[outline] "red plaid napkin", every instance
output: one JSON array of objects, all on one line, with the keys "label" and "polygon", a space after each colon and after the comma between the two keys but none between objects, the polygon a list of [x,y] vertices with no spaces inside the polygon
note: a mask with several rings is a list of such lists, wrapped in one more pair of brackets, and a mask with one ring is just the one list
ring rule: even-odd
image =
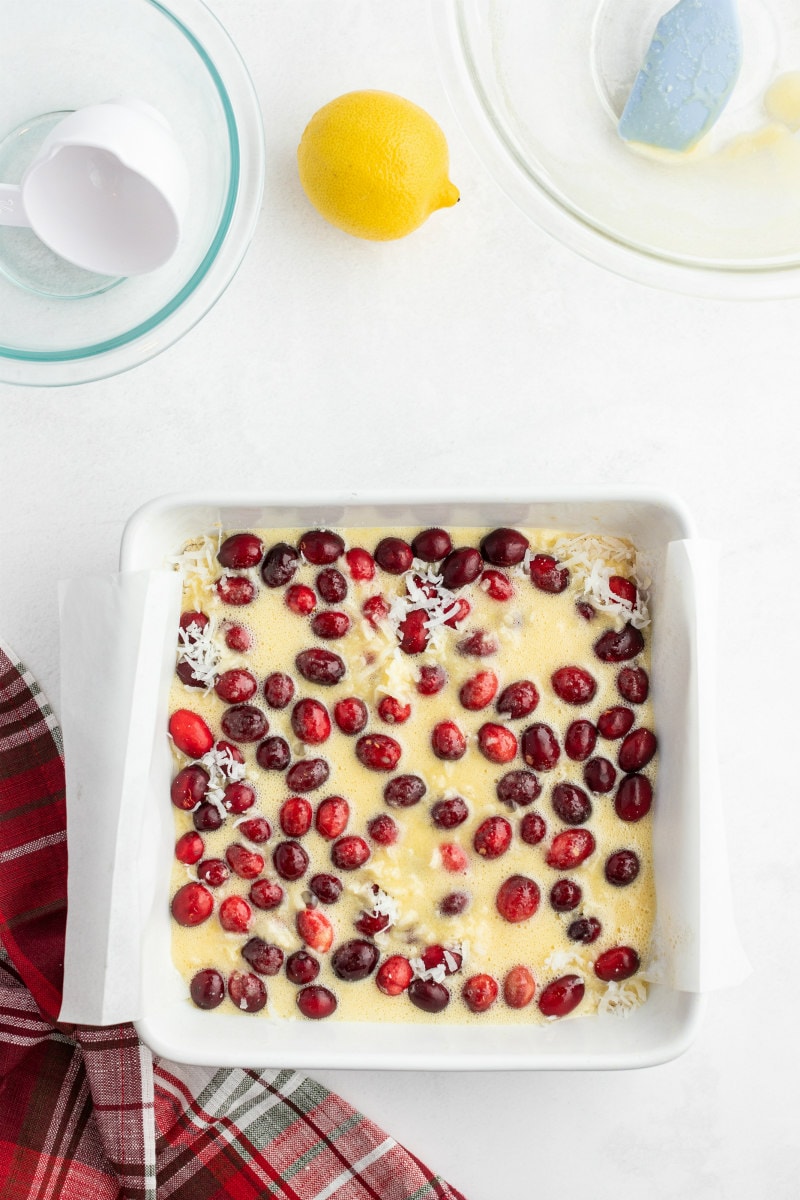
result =
[{"label": "red plaid napkin", "polygon": [[464,1200],[459,1194],[370,1121],[314,1081],[292,1070],[264,1071],[183,1066],[153,1057],[130,1024],[107,1028],[57,1026],[63,971],[67,866],[66,819],[61,739],[56,719],[34,679],[8,648],[0,644],[0,1119],[0,1196],[13,1200],[101,1200],[124,1197],[134,1200],[205,1200],[279,1197],[297,1200]]}]

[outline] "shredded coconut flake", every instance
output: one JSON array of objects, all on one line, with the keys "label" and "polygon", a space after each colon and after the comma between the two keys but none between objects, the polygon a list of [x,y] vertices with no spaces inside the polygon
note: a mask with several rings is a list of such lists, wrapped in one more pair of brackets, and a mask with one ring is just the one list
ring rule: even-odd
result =
[{"label": "shredded coconut flake", "polygon": [[199,760],[199,765],[209,773],[209,783],[204,799],[213,804],[223,818],[227,816],[228,812],[224,805],[224,790],[229,783],[243,780],[246,776],[245,765],[236,761],[228,750],[220,750],[215,746]]},{"label": "shredded coconut flake", "polygon": [[446,968],[443,962],[431,968],[426,968],[421,956],[410,959],[410,965],[414,973],[413,977],[417,979],[439,983],[443,983],[446,977]]},{"label": "shredded coconut flake", "polygon": [[212,615],[204,628],[194,621],[185,629],[179,627],[178,652],[178,662],[188,663],[194,676],[203,682],[206,693],[210,690],[216,679],[221,658],[221,651],[215,639],[218,631],[218,620]]},{"label": "shredded coconut flake", "polygon": [[185,589],[194,586],[210,591],[220,573],[217,555],[221,542],[221,530],[214,536],[205,536],[190,543],[185,547],[179,556],[168,559],[168,564],[180,572]]},{"label": "shredded coconut flake", "polygon": [[618,983],[613,981],[607,984],[605,991],[598,1001],[597,1009],[599,1013],[625,1017],[629,1016],[631,1012],[645,1001],[647,997],[647,982],[639,975]]},{"label": "shredded coconut flake", "polygon": [[[640,570],[636,548],[629,542],[621,538],[584,535],[577,537],[560,539],[553,548],[553,553],[561,563],[569,568],[577,583],[582,584],[584,596],[597,608],[629,621],[637,630],[646,627],[650,621],[647,604],[650,581]],[[626,569],[637,590],[637,598],[635,607],[611,591],[609,584],[610,577]]]}]

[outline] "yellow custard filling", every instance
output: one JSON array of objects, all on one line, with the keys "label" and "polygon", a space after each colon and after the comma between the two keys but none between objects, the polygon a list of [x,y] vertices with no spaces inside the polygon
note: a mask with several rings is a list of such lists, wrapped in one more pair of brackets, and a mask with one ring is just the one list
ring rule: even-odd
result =
[{"label": "yellow custard filling", "polygon": [[[255,804],[244,813],[227,815],[218,829],[195,831],[195,812],[174,808],[176,839],[198,832],[203,850],[196,863],[174,861],[171,895],[202,877],[202,862],[223,860],[233,842],[264,858],[259,878],[276,881],[285,893],[278,907],[263,911],[248,899],[254,881],[231,870],[223,884],[210,888],[213,912],[195,926],[173,922],[173,960],[188,986],[198,971],[216,970],[226,982],[234,972],[256,974],[267,996],[260,1013],[279,1018],[297,1018],[300,987],[286,978],[285,959],[304,947],[297,916],[311,908],[327,917],[333,936],[330,949],[304,948],[320,964],[312,986],[326,989],[336,999],[333,1020],[540,1023],[555,1015],[543,994],[556,980],[575,976],[581,993],[573,1015],[632,1007],[646,999],[650,941],[655,911],[650,811],[634,821],[618,816],[617,798],[626,775],[654,784],[655,758],[627,772],[619,761],[622,747],[637,730],[654,730],[651,701],[631,702],[620,693],[620,672],[650,673],[646,581],[630,542],[553,530],[521,529],[531,548],[514,566],[483,565],[500,576],[498,600],[484,574],[462,587],[443,588],[440,563],[414,562],[408,571],[394,575],[378,567],[372,579],[354,579],[344,553],[329,565],[346,580],[346,596],[327,604],[316,589],[321,567],[301,558],[287,585],[265,587],[259,565],[243,569],[222,568],[215,555],[229,532],[191,542],[176,560],[184,579],[183,609],[208,616],[201,653],[189,649],[190,663],[206,662],[206,687],[187,686],[175,675],[169,711],[187,710],[201,717],[215,739],[226,739],[223,719],[230,706],[210,684],[226,671],[245,669],[259,685],[249,704],[262,711],[270,729],[256,741],[235,743],[245,762],[237,772],[256,792]],[[332,858],[334,842],[315,830],[294,838],[281,831],[281,807],[291,795],[284,770],[263,770],[255,756],[265,736],[285,739],[292,762],[323,757],[330,771],[322,786],[302,794],[315,813],[326,796],[343,797],[350,808],[345,836],[360,836],[369,848],[369,859],[355,870],[339,869]],[[408,989],[387,996],[378,985],[381,965],[392,955],[407,959],[415,976],[446,989],[449,1002],[435,1014],[412,1003]],[[421,586],[446,597],[432,604],[425,650],[411,654],[400,648],[401,627]],[[512,875],[535,881],[539,904],[533,916],[511,923],[498,910],[498,892]],[[341,681],[325,686],[306,680],[296,667],[297,655],[317,646],[339,656],[346,667]],[[319,744],[303,743],[292,724],[295,705],[306,698],[321,702],[330,716],[331,734]],[[555,837],[572,829],[589,831],[595,846],[584,862],[565,871],[547,863]],[[356,938],[375,945],[376,967],[354,982],[336,976],[336,948]],[[391,772],[371,769],[358,759],[358,739],[374,734],[392,738],[400,747],[400,760]],[[531,725],[548,725],[559,744],[556,765],[540,770],[524,757]],[[502,802],[496,784],[514,770],[534,773],[541,791],[535,800],[522,806]],[[509,684],[531,680],[540,698],[533,711],[519,718],[497,711],[497,701]],[[335,530],[347,549],[362,547],[372,554],[387,533],[410,543],[421,530],[352,528]],[[494,859],[475,852],[475,835],[487,819],[501,817],[510,826],[510,845]],[[553,678],[563,667],[579,667],[596,685],[590,699],[577,704],[558,695]],[[517,739],[513,758],[496,763],[482,753],[479,731],[488,723],[503,726]],[[285,961],[276,974],[258,975],[241,951],[253,937],[281,949]],[[383,789],[397,775],[415,775],[426,784],[422,799],[408,808],[387,805]],[[467,741],[465,754],[452,762],[436,756],[431,731],[441,722],[455,722]],[[554,808],[554,790],[567,783],[580,790],[592,812],[578,824],[566,823]],[[281,879],[272,860],[277,845],[297,840],[309,859],[299,880]],[[367,725],[355,735],[340,732],[334,714],[336,702],[354,696],[367,705]],[[594,649],[600,640],[634,628],[641,648],[625,659],[604,662]],[[461,704],[462,686],[483,672],[496,676],[496,693],[486,707],[472,711]],[[535,982],[535,993],[523,1007],[512,1007],[503,988],[510,970],[525,966]],[[219,920],[220,905],[229,897],[242,896],[252,910],[246,931],[225,931]],[[486,1011],[473,1012],[463,996],[466,982],[484,974],[497,985]],[[263,681],[277,671],[291,676],[295,693],[285,708],[268,706]],[[640,868],[631,883],[613,884],[607,877],[607,861],[620,851],[634,852]],[[531,563],[536,555],[553,558],[565,590],[543,590],[532,582]],[[567,729],[576,721],[591,723],[597,741],[580,760],[567,754]],[[226,604],[217,590],[221,577],[250,579],[255,597],[247,604]],[[463,799],[468,816],[454,828],[439,828],[431,816],[437,801]],[[338,638],[316,637],[311,621],[328,610],[349,618],[348,633]],[[629,733],[607,738],[597,731],[597,720],[611,709],[629,710]],[[321,903],[308,885],[317,874],[333,874],[343,886],[336,903]],[[297,548],[304,529],[252,530],[267,552],[279,541]],[[370,821],[387,814],[397,827],[394,844],[380,844],[369,835]],[[447,680],[438,694],[422,695],[417,686],[424,668],[442,668]],[[289,586],[314,590],[314,611],[305,615],[286,604]],[[266,818],[272,831],[266,843],[250,843],[239,827],[256,816]],[[489,529],[449,528],[453,546],[478,548]],[[586,783],[587,761],[604,759],[607,791],[597,792]],[[538,812],[547,831],[537,845],[522,839],[522,821]],[[377,710],[388,696],[411,713],[402,723],[386,723]],[[391,918],[387,929],[366,935],[354,925],[374,912]],[[371,623],[363,614],[365,600],[383,596],[390,615]],[[233,624],[247,631],[250,649],[230,650],[225,635]],[[452,611],[452,597],[468,601],[469,613],[452,628],[440,619]],[[463,871],[450,872],[442,846],[461,847],[467,860]],[[449,951],[445,966],[427,970],[421,956],[433,946]],[[571,908],[554,908],[552,885],[565,879],[576,885],[565,897]],[[569,930],[591,919],[601,926],[594,941],[578,940]],[[629,974],[609,952],[621,947],[634,952],[639,967]],[[479,657],[464,646],[475,632],[497,648]],[[466,896],[464,910],[447,916],[441,901],[456,892]],[[194,762],[173,744],[177,772]],[[181,636],[178,661],[186,659],[192,638]],[[236,1008],[227,986],[219,1011]],[[607,968],[599,979],[594,966],[604,954]],[[618,596],[613,580],[630,581]]]}]

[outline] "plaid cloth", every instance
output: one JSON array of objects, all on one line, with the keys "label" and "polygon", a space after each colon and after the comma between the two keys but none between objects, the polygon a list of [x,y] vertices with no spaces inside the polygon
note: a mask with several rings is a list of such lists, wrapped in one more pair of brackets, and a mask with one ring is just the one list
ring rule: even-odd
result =
[{"label": "plaid cloth", "polygon": [[10,650],[0,644],[0,1071],[0,1196],[7,1200],[102,1200],[123,1197],[133,1200],[207,1200],[279,1197],[293,1200],[464,1200],[459,1194],[346,1102],[298,1072],[188,1067],[154,1057],[130,1025],[105,1028],[59,1026],[66,908],[67,849],[62,745],[57,722],[37,684]]}]

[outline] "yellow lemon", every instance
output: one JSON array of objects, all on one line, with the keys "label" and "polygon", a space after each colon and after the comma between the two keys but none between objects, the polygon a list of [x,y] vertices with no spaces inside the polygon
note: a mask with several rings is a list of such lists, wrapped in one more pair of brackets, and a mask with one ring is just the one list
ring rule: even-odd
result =
[{"label": "yellow lemon", "polygon": [[460,194],[448,177],[449,155],[445,137],[438,125],[423,109],[398,95],[376,90],[350,92],[334,100],[316,112],[303,133],[297,153],[300,179],[309,200],[329,222],[352,235],[373,240],[388,240],[402,238],[420,226],[435,210],[456,204]]}]

